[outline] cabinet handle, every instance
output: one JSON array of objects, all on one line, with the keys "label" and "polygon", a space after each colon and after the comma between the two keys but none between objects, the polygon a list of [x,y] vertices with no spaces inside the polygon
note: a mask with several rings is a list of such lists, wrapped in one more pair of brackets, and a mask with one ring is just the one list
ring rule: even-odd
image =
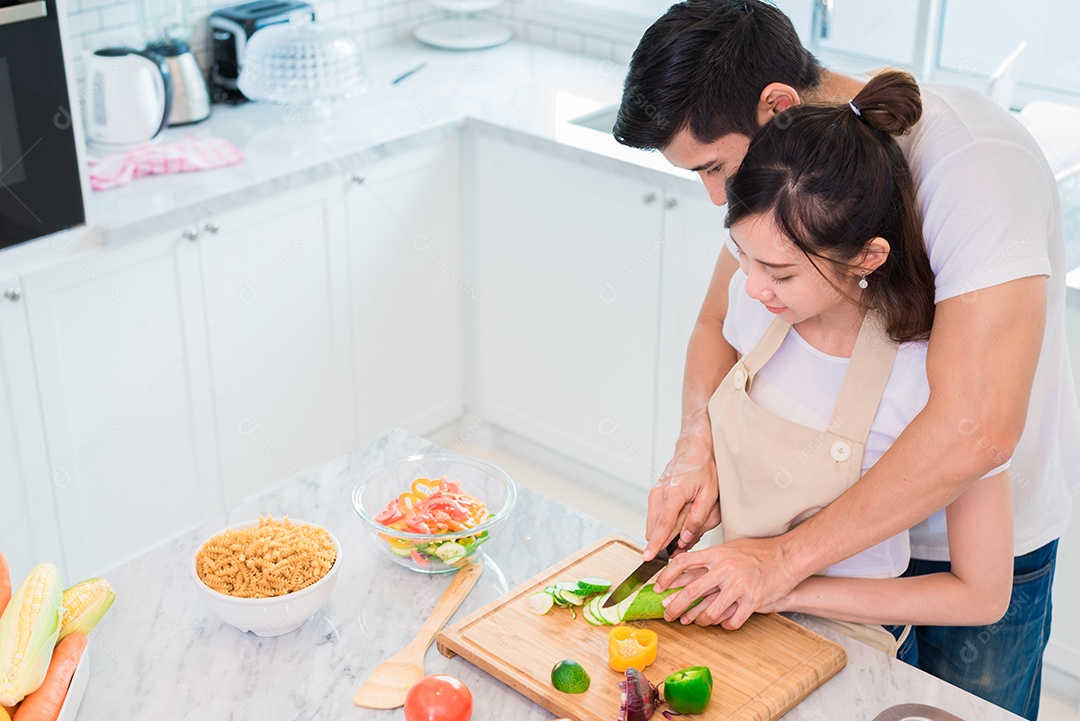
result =
[{"label": "cabinet handle", "polygon": [[352,175],[350,179],[352,183],[359,185],[364,184],[366,180],[366,176],[357,173]]},{"label": "cabinet handle", "polygon": [[182,231],[182,237],[190,241],[194,241],[198,238],[199,232],[199,228],[191,227],[193,228],[188,228]]},{"label": "cabinet handle", "polygon": [[206,223],[204,227],[206,231],[212,234],[216,234],[220,230],[220,226],[218,222],[212,222],[214,221]]},{"label": "cabinet handle", "polygon": [[656,201],[657,197],[655,193],[648,193],[643,197],[642,202],[647,205],[651,204]]},{"label": "cabinet handle", "polygon": [[678,203],[677,199],[672,198],[666,201],[665,206],[668,209],[673,209],[677,207]]},{"label": "cabinet handle", "polygon": [[4,296],[12,302],[18,302],[21,298],[21,291],[17,289],[10,288],[4,291]]}]

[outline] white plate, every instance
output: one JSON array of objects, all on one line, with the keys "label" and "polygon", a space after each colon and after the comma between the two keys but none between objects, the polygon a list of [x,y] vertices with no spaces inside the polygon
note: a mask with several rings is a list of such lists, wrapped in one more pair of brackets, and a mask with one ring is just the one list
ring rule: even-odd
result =
[{"label": "white plate", "polygon": [[83,653],[72,679],[64,702],[56,721],[74,721],[87,687],[90,674],[89,652],[88,647]]}]

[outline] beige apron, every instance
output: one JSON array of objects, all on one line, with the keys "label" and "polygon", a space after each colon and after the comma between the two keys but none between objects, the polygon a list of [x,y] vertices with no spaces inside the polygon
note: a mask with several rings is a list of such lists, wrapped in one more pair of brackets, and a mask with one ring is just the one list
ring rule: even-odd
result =
[{"label": "beige apron", "polygon": [[[732,367],[710,400],[709,411],[713,433],[724,541],[745,537],[769,537],[783,534],[832,502],[859,479],[866,441],[891,371],[898,346],[888,338],[879,317],[871,313],[863,321],[832,415],[825,430],[817,430],[768,413],[751,400],[748,392],[756,374],[780,347],[792,326],[776,317],[758,344]],[[881,625],[855,624],[819,619],[842,632],[894,656],[899,644]]]}]

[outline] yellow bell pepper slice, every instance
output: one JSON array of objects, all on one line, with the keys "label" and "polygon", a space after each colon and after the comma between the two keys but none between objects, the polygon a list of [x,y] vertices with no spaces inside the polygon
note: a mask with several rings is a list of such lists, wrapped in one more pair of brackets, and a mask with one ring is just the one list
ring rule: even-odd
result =
[{"label": "yellow bell pepper slice", "polygon": [[634,668],[640,671],[656,660],[658,641],[657,633],[648,629],[636,628],[621,625],[613,627],[609,634],[609,663],[612,669],[618,672],[624,672],[629,668]]}]

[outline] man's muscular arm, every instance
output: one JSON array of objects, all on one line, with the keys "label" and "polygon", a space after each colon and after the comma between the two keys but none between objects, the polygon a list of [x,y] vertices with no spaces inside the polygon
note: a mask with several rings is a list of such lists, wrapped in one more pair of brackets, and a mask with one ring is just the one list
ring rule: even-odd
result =
[{"label": "man's muscular arm", "polygon": [[970,485],[1011,456],[1024,426],[1033,380],[1040,353],[1046,317],[1047,277],[1031,276],[952,298],[938,304],[926,362],[930,393],[927,405],[868,473],[830,505],[787,534],[771,539],[744,539],[675,557],[657,580],[658,590],[674,585],[682,572],[694,569],[684,590],[668,599],[667,618],[681,617],[695,598],[716,594],[685,614],[684,621],[738,628],[755,609],[777,603],[805,578],[913,526],[957,498]]},{"label": "man's muscular arm", "polygon": [[681,430],[673,457],[649,494],[646,531],[647,545],[643,556],[650,560],[678,532],[681,536],[680,546],[687,549],[699,540],[702,534],[719,523],[718,492],[710,422],[707,410],[708,402],[721,381],[736,361],[736,353],[723,336],[723,325],[727,312],[729,282],[740,265],[725,246],[719,256],[706,297],[691,336],[684,373],[682,405],[683,415]]}]

